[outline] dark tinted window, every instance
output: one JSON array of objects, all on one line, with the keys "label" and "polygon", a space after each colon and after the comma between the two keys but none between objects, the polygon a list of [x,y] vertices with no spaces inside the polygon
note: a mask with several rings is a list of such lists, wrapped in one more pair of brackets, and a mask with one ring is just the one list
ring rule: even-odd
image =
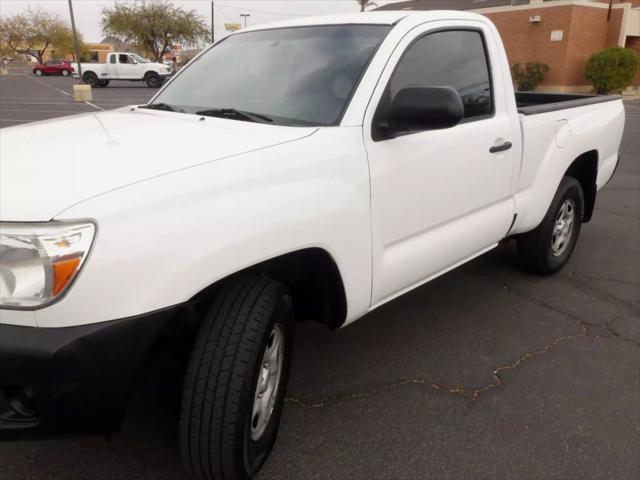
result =
[{"label": "dark tinted window", "polygon": [[125,54],[119,54],[119,63],[124,64],[130,63],[129,56]]},{"label": "dark tinted window", "polygon": [[110,63],[115,64],[116,62],[116,55],[114,54],[112,55],[110,55],[109,59]]},{"label": "dark tinted window", "polygon": [[449,86],[455,88],[462,98],[465,109],[465,118],[469,118],[492,114],[493,108],[490,77],[487,58],[481,33],[476,31],[445,31],[426,35],[411,45],[400,61],[390,83],[390,98],[394,97],[399,90],[407,86]]}]

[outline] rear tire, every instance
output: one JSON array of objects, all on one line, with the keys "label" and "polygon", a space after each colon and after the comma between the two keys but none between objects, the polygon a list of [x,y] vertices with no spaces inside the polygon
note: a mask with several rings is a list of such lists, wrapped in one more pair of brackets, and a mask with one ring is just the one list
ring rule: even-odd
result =
[{"label": "rear tire", "polygon": [[158,88],[163,84],[162,80],[158,74],[154,73],[148,73],[145,77],[145,81],[146,85],[150,88]]},{"label": "rear tire", "polygon": [[537,228],[518,237],[518,252],[523,267],[532,272],[542,275],[550,275],[562,269],[568,261],[578,240],[581,227],[584,209],[584,195],[581,185],[576,179],[569,177],[563,177],[559,187],[543,220]]},{"label": "rear tire", "polygon": [[44,72],[43,71],[39,69],[36,69],[32,72],[37,76],[43,76]]},{"label": "rear tire", "polygon": [[70,73],[69,70],[62,70],[61,73],[62,76],[65,77],[69,76]]},{"label": "rear tire", "polygon": [[265,278],[249,277],[232,282],[218,295],[204,319],[194,346],[185,380],[180,429],[181,454],[186,468],[194,477],[206,479],[246,479],[255,474],[265,461],[275,441],[284,400],[292,353],[294,321],[291,295],[283,284]]},{"label": "rear tire", "polygon": [[102,88],[106,88],[109,85],[110,81],[108,80],[100,80],[98,83],[98,87]]},{"label": "rear tire", "polygon": [[99,79],[97,75],[92,72],[88,72],[83,75],[83,79],[85,83],[89,85],[93,88],[95,88],[99,86]]}]

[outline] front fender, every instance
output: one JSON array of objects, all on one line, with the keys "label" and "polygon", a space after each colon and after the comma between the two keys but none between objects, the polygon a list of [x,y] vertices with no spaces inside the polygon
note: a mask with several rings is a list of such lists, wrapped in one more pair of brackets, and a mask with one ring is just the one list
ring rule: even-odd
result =
[{"label": "front fender", "polygon": [[369,177],[361,130],[357,127],[323,128],[310,137],[241,155],[215,161],[161,176],[89,199],[64,212],[64,218],[95,217],[100,228],[91,257],[73,287],[62,301],[36,313],[37,326],[68,326],[127,317],[175,305],[187,300],[209,285],[237,271],[276,256],[309,247],[323,248],[333,257],[341,273],[348,301],[347,321],[361,315],[369,308],[371,281],[371,235],[369,215]]}]

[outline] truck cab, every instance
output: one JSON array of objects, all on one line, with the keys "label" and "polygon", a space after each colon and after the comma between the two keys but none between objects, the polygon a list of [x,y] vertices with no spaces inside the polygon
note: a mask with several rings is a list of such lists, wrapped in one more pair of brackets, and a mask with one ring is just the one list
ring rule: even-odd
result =
[{"label": "truck cab", "polygon": [[126,80],[139,79],[143,78],[145,73],[144,64],[149,62],[145,59],[135,54],[129,53],[110,53],[107,58],[107,65],[109,74],[111,79],[121,79]]}]

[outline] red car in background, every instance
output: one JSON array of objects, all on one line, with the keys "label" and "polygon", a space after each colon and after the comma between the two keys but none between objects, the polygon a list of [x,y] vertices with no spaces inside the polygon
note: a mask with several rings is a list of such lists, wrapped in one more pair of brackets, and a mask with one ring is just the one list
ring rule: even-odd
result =
[{"label": "red car in background", "polygon": [[36,64],[33,69],[33,73],[37,76],[48,75],[57,75],[68,76],[74,72],[74,68],[70,64],[69,62],[60,60],[51,60],[41,64]]}]

